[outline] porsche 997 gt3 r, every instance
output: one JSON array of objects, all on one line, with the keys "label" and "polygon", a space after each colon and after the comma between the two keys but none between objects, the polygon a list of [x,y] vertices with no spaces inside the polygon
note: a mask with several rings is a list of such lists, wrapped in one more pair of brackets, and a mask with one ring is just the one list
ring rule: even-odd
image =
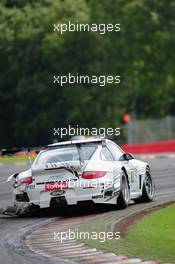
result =
[{"label": "porsche 997 gt3 r", "polygon": [[29,170],[11,175],[8,179],[8,182],[14,180],[14,204],[16,208],[24,208],[29,208],[36,206],[43,208],[53,207],[60,204],[67,205],[75,205],[86,201],[90,201],[94,203],[108,204],[112,204],[119,208],[126,208],[131,200],[138,202],[148,202],[153,200],[154,194],[154,185],[149,165],[136,159],[130,154],[125,153],[117,144],[110,140],[106,139],[93,139],[89,140],[79,140],[57,143],[49,145],[40,151]]}]

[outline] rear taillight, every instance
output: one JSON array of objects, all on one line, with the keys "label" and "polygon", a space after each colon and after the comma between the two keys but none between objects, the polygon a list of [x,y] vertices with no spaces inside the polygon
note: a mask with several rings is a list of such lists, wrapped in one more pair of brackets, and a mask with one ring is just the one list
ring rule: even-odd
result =
[{"label": "rear taillight", "polygon": [[23,184],[31,184],[33,181],[32,177],[30,176],[31,177],[27,177],[19,181],[18,184],[22,185]]},{"label": "rear taillight", "polygon": [[105,171],[87,171],[82,173],[82,178],[87,179],[91,179],[103,177],[107,174],[106,173]]}]

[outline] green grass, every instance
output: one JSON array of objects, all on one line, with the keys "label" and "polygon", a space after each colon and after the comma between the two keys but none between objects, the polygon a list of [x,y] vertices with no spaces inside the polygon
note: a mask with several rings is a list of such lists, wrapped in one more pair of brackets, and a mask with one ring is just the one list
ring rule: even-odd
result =
[{"label": "green grass", "polygon": [[28,162],[28,158],[26,157],[20,157],[10,156],[6,156],[2,158],[0,156],[0,163],[6,164],[9,163],[24,162]]},{"label": "green grass", "polygon": [[[167,262],[175,263],[175,205],[171,205],[171,206],[161,209],[150,214],[141,219],[137,224],[132,227],[126,235],[122,237],[118,240],[114,239],[101,243],[97,240],[85,240],[86,243],[94,247],[101,249],[105,251],[113,252],[116,254],[122,254],[126,255],[130,257],[139,257],[146,260],[156,260],[160,262]],[[80,228],[80,231],[85,231],[85,224],[84,227]]]}]

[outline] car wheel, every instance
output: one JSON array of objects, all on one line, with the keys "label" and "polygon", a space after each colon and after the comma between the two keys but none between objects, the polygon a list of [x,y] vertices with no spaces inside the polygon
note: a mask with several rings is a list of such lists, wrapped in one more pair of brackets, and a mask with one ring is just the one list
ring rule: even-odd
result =
[{"label": "car wheel", "polygon": [[142,196],[140,198],[136,199],[134,199],[135,203],[150,202],[153,200],[155,191],[155,186],[150,172],[148,170],[145,175],[144,184],[143,182]]},{"label": "car wheel", "polygon": [[117,208],[119,209],[123,209],[127,207],[129,203],[130,199],[130,192],[128,180],[124,172],[123,172],[121,176],[121,178],[120,193],[117,200]]}]

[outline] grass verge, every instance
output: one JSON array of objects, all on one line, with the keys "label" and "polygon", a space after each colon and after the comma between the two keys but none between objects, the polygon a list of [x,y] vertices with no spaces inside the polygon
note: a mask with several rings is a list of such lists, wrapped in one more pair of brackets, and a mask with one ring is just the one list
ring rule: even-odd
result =
[{"label": "grass verge", "polygon": [[25,157],[8,156],[4,156],[6,157],[0,158],[0,163],[3,164],[13,163],[20,162],[29,162],[27,157],[23,156]]},{"label": "grass verge", "polygon": [[[109,239],[102,243],[98,240],[83,240],[86,244],[108,252],[112,252],[118,255],[120,254],[129,256],[130,257],[139,257],[146,260],[155,260],[161,262],[167,262],[175,263],[175,205],[171,205],[166,208],[161,209],[150,214],[142,218],[138,223],[131,227],[127,234],[123,236],[117,241],[114,237],[111,241]],[[79,231],[88,231],[90,232],[88,224],[80,227]],[[119,229],[115,231],[120,231]]]}]

